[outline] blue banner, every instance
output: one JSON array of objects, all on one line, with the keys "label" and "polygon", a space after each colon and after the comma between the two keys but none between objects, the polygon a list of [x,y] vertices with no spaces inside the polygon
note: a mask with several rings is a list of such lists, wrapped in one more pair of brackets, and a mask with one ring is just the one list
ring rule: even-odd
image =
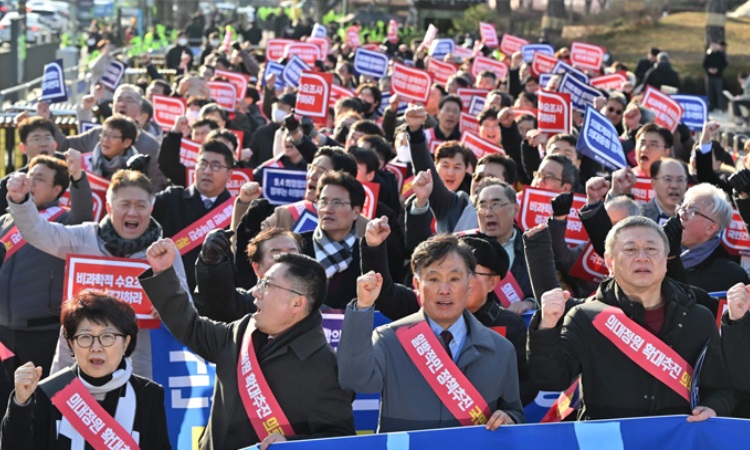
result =
[{"label": "blue banner", "polygon": [[429,49],[429,53],[430,57],[435,58],[442,60],[445,55],[453,53],[455,46],[455,42],[451,39],[436,39],[432,41]]},{"label": "blue banner", "polygon": [[307,209],[305,209],[297,220],[292,227],[291,231],[295,233],[300,234],[309,231],[313,231],[317,227],[318,221],[318,216],[314,213]]},{"label": "blue banner", "polygon": [[539,77],[539,86],[544,89],[546,89],[547,85],[554,75],[555,74],[547,73],[542,73],[544,74],[539,74],[538,79]]},{"label": "blue banner", "polygon": [[355,53],[354,66],[354,70],[361,75],[368,75],[377,78],[381,78],[387,75],[389,62],[389,56],[381,52],[358,48]]},{"label": "blue banner", "polygon": [[126,64],[120,61],[114,60],[110,64],[105,70],[100,80],[100,84],[113,92],[120,84],[126,71]]},{"label": "blue banner", "polygon": [[[380,115],[383,116],[385,112],[386,108],[388,108],[390,103],[390,98],[392,94],[389,92],[385,92],[387,93],[382,93],[380,105],[378,109]],[[408,106],[408,102],[400,101],[397,112],[399,115],[403,114],[406,110]]]},{"label": "blue banner", "polygon": [[685,95],[681,94],[677,94],[670,96],[675,100],[680,103],[683,109],[683,115],[680,121],[692,131],[701,131],[705,122],[708,120],[708,104],[706,96]]},{"label": "blue banner", "polygon": [[558,92],[571,94],[571,103],[574,109],[583,112],[590,105],[592,105],[595,98],[602,95],[601,91],[580,80],[570,73],[566,73],[563,77],[558,87]]},{"label": "blue banner", "polygon": [[66,90],[63,61],[62,59],[58,59],[45,65],[42,86],[42,94],[40,98],[40,101],[51,103],[57,103],[66,101],[68,97]]},{"label": "blue banner", "polygon": [[[495,431],[487,431],[484,426],[478,426],[324,439],[285,443],[282,448],[292,450],[348,450],[354,448],[358,450],[410,450],[466,448],[516,450],[585,450],[704,449],[741,448],[750,433],[750,421],[741,419],[713,418],[703,422],[688,423],[685,416],[663,416],[614,420],[557,423],[517,426],[503,426]],[[255,446],[246,449],[259,448]]]},{"label": "blue banner", "polygon": [[327,34],[327,28],[323,25],[319,23],[315,23],[312,30],[311,37],[322,38],[326,38]]},{"label": "blue banner", "polygon": [[549,44],[528,44],[523,46],[522,46],[521,50],[523,55],[524,62],[531,62],[533,59],[533,53],[538,52],[547,55],[554,56],[554,47]]},{"label": "blue banner", "polygon": [[272,73],[276,75],[275,89],[282,89],[286,86],[283,79],[283,73],[286,65],[272,61],[266,61],[266,67],[265,72],[262,81],[262,86],[266,86],[266,77]]},{"label": "blue banner", "polygon": [[589,77],[583,72],[562,60],[558,60],[556,64],[553,67],[552,73],[557,74],[564,73],[573,75],[576,78],[584,83],[588,83]]},{"label": "blue banner", "polygon": [[78,133],[81,134],[93,129],[97,128],[101,126],[101,124],[90,122],[86,122],[82,121],[78,123]]},{"label": "blue banner", "polygon": [[618,134],[614,126],[610,120],[591,106],[586,106],[584,122],[577,144],[577,149],[583,154],[612,170],[626,167],[627,163]]},{"label": "blue banner", "polygon": [[262,183],[264,196],[272,204],[278,205],[296,202],[303,199],[306,185],[306,171],[292,170],[267,167],[263,169],[263,178]]},{"label": "blue banner", "polygon": [[282,73],[282,77],[285,84],[289,86],[298,87],[301,75],[303,71],[311,70],[310,68],[302,59],[295,55],[292,55],[288,61]]}]

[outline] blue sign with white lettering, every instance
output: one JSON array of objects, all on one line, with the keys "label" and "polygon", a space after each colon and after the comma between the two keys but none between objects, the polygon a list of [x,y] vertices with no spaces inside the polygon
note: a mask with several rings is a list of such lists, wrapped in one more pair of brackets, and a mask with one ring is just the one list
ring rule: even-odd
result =
[{"label": "blue sign with white lettering", "polygon": [[275,89],[282,89],[286,86],[282,76],[286,65],[271,61],[266,61],[266,68],[264,76],[262,80],[262,85],[265,86],[266,82],[266,77],[270,74],[276,74]]},{"label": "blue sign with white lettering", "polygon": [[294,224],[291,231],[295,233],[300,234],[309,231],[313,231],[317,227],[318,221],[318,216],[313,212],[307,209],[304,209],[300,216]]},{"label": "blue sign with white lettering", "polygon": [[531,62],[533,59],[533,54],[536,52],[551,56],[554,55],[554,47],[549,44],[528,44],[523,46],[522,46],[521,50],[523,55],[524,62]]},{"label": "blue sign with white lettering", "polygon": [[[383,93],[381,97],[381,101],[380,105],[378,109],[380,115],[383,116],[385,113],[386,108],[388,108],[390,103],[390,98],[392,94],[389,92]],[[405,112],[408,106],[408,102],[401,101],[397,110],[397,114],[401,115]]]},{"label": "blue sign with white lettering", "polygon": [[387,75],[388,70],[389,56],[381,52],[358,48],[355,53],[354,66],[354,70],[361,75],[368,75],[377,78],[381,78]]},{"label": "blue sign with white lettering", "polygon": [[564,73],[573,75],[576,78],[584,83],[588,83],[589,77],[583,72],[562,60],[558,60],[553,67],[552,72],[554,74]]},{"label": "blue sign with white lettering", "polygon": [[627,163],[617,131],[611,121],[590,105],[586,107],[584,121],[578,141],[577,148],[581,153],[598,162],[610,169],[615,170],[626,167]]},{"label": "blue sign with white lettering", "polygon": [[539,74],[538,79],[539,77],[539,86],[543,88],[546,88],[550,81],[554,75],[555,74],[547,73],[542,73],[544,74]]},{"label": "blue sign with white lettering", "polygon": [[310,70],[310,68],[302,59],[295,55],[292,55],[285,67],[282,73],[282,77],[287,86],[298,87],[302,72]]},{"label": "blue sign with white lettering", "polygon": [[100,82],[103,86],[112,91],[115,91],[122,81],[127,65],[121,61],[113,60],[105,70],[100,80]]},{"label": "blue sign with white lettering", "polygon": [[571,94],[571,103],[576,110],[581,111],[586,110],[587,106],[592,104],[595,98],[602,95],[601,91],[580,80],[570,73],[566,73],[563,77],[558,87],[558,92]]},{"label": "blue sign with white lettering", "polygon": [[675,100],[680,103],[683,109],[683,115],[680,121],[692,131],[701,131],[705,122],[708,120],[708,104],[706,96],[685,95],[681,94],[677,94],[670,96]]},{"label": "blue sign with white lettering", "polygon": [[64,74],[63,61],[62,59],[58,59],[45,65],[42,86],[42,94],[40,98],[40,101],[51,103],[65,102],[68,98],[66,88]]},{"label": "blue sign with white lettering", "polygon": [[293,203],[303,199],[306,187],[306,171],[271,168],[267,167],[263,169],[263,177],[262,184],[264,197],[272,204],[276,205]]},{"label": "blue sign with white lettering", "polygon": [[455,42],[451,39],[436,39],[432,41],[429,50],[429,54],[432,58],[443,59],[445,55],[453,53],[455,46]]}]

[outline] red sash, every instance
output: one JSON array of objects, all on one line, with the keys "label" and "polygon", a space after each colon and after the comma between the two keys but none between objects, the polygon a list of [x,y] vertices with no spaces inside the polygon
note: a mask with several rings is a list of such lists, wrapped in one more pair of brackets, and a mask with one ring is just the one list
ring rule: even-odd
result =
[{"label": "red sash", "polygon": [[313,213],[317,215],[317,212],[313,203],[307,200],[302,200],[289,205],[288,206],[289,211],[292,217],[295,222],[299,219],[303,211],[306,209]]},{"label": "red sash", "polygon": [[608,307],[594,318],[593,324],[596,329],[616,346],[619,350],[640,367],[673,390],[687,401],[690,402],[690,389],[693,373],[693,369],[678,353],[648,331],[628,317],[617,307]]},{"label": "red sash", "polygon": [[569,275],[590,282],[599,283],[610,275],[605,263],[604,259],[595,252],[593,245],[589,242],[585,247],[569,272]]},{"label": "red sash", "polygon": [[0,361],[4,361],[15,356],[15,354],[1,342],[0,343]]},{"label": "red sash", "polygon": [[571,414],[576,408],[571,406],[571,405],[579,387],[580,377],[577,377],[573,384],[560,394],[546,414],[540,421],[540,423],[544,423],[561,422]]},{"label": "red sash", "polygon": [[104,409],[86,389],[80,379],[76,377],[64,388],[51,397],[51,401],[79,434],[96,450],[125,449],[138,450],[140,448],[131,435],[110,415]]},{"label": "red sash", "polygon": [[[16,252],[26,245],[27,241],[22,238],[21,234],[16,226],[12,227],[0,240],[5,245],[6,251],[5,260],[7,260]],[[54,207],[51,207],[39,212],[40,215],[48,221],[53,222],[68,210],[57,206]]]},{"label": "red sash", "polygon": [[504,308],[508,308],[512,304],[523,300],[524,296],[523,291],[513,275],[509,270],[506,275],[497,285],[494,291]]},{"label": "red sash", "polygon": [[397,329],[396,336],[409,357],[435,393],[441,401],[456,419],[464,426],[480,425],[487,422],[491,414],[489,406],[479,392],[451,359],[428,324],[424,321],[410,326],[403,326]]},{"label": "red sash", "polygon": [[211,231],[218,228],[227,228],[231,223],[232,216],[235,197],[230,198],[192,224],[175,234],[172,238],[180,253],[180,255],[184,255],[202,244],[206,235]]},{"label": "red sash", "polygon": [[272,433],[278,433],[287,436],[293,436],[295,433],[269,386],[260,368],[252,341],[252,332],[254,328],[249,325],[244,334],[237,367],[238,390],[247,415],[260,441],[262,441]]}]

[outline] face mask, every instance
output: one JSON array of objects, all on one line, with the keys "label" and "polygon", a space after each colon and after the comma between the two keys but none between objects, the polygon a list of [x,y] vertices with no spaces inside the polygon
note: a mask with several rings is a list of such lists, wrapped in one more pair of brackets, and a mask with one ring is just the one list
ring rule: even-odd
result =
[{"label": "face mask", "polygon": [[188,42],[188,40],[184,38],[180,38],[182,39],[178,39],[178,44],[181,46],[186,46]]},{"label": "face mask", "polygon": [[92,46],[96,43],[95,39],[90,39],[92,38],[88,39],[87,40],[86,42],[88,46]]},{"label": "face mask", "polygon": [[220,40],[211,40],[210,43],[211,46],[214,47],[218,47],[220,44],[221,43]]},{"label": "face mask", "polygon": [[363,107],[363,111],[365,112],[369,112],[372,110],[373,104],[373,103],[362,101],[361,102]]},{"label": "face mask", "polygon": [[186,113],[186,118],[188,119],[188,123],[192,125],[194,122],[198,120],[199,116],[199,110],[195,110],[189,109]]},{"label": "face mask", "polygon": [[277,107],[273,107],[275,108],[272,108],[272,119],[274,123],[282,123],[284,119],[288,113],[285,111]]},{"label": "face mask", "polygon": [[411,154],[409,145],[404,145],[402,146],[398,146],[396,149],[397,155],[397,159],[402,162],[411,162]]}]

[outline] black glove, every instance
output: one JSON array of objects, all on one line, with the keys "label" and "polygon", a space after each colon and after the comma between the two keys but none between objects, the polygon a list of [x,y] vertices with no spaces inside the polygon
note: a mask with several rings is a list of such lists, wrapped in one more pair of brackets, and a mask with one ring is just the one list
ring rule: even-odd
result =
[{"label": "black glove", "polygon": [[683,229],[680,218],[677,216],[671,218],[661,226],[668,239],[669,245],[669,250],[668,257],[678,257],[681,253],[681,244]]},{"label": "black glove", "polygon": [[317,135],[317,131],[313,122],[312,119],[307,116],[303,116],[301,122],[303,133],[312,139]]},{"label": "black glove", "polygon": [[150,155],[140,154],[136,154],[128,159],[126,164],[126,168],[130,170],[135,170],[147,175],[148,167],[150,163],[151,157]]},{"label": "black glove", "polygon": [[571,191],[567,193],[561,193],[552,199],[551,202],[553,212],[553,216],[568,216],[573,203],[574,195]]},{"label": "black glove", "polygon": [[216,229],[208,233],[204,241],[201,251],[200,258],[207,264],[216,264],[227,258],[232,254],[231,249],[231,243],[230,238],[234,235],[234,231],[230,230]]},{"label": "black glove", "polygon": [[738,193],[750,193],[750,169],[743,169],[733,174],[728,180],[733,189]]},{"label": "black glove", "polygon": [[289,133],[295,133],[300,126],[300,122],[296,118],[293,113],[284,117],[283,122],[285,127]]}]

